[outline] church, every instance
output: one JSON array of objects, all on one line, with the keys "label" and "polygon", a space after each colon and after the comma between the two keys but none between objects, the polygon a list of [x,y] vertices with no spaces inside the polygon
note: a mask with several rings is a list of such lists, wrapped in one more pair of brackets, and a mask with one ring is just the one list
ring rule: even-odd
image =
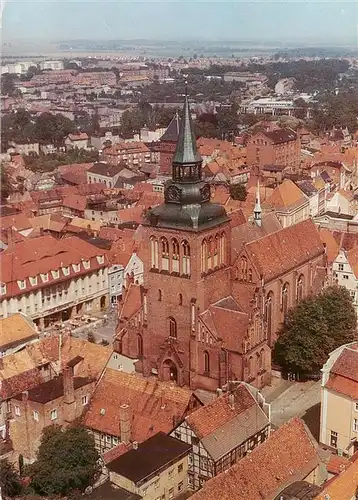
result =
[{"label": "church", "polygon": [[114,348],[118,353],[135,360],[135,369],[146,377],[156,376],[161,380],[171,380],[182,386],[212,390],[225,387],[231,381],[242,380],[260,388],[271,382],[271,349],[288,309],[309,294],[319,292],[325,280],[325,251],[314,223],[310,219],[284,230],[272,213],[262,217],[259,190],[252,220],[236,227],[231,227],[230,218],[223,206],[211,202],[210,185],[202,180],[202,159],[198,151],[188,100],[186,95],[179,127],[179,134],[172,162],[172,179],[165,185],[165,203],[148,210],[144,227],[144,285],[130,284],[125,294],[120,311]]}]

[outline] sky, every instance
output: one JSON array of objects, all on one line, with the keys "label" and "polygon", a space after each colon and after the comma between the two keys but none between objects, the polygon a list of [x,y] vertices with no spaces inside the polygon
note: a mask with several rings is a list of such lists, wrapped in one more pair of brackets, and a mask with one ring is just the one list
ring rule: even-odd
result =
[{"label": "sky", "polygon": [[358,45],[358,0],[299,1],[283,0],[279,1],[261,0],[212,1],[190,0],[133,1],[81,0],[68,1],[64,0],[48,0],[44,1],[24,0],[3,0],[5,4],[2,17],[3,39],[7,42],[21,39],[46,40],[111,39],[206,40],[221,41],[226,40],[280,42],[284,43],[295,42],[307,45],[313,42],[322,42],[328,45],[339,44]]}]

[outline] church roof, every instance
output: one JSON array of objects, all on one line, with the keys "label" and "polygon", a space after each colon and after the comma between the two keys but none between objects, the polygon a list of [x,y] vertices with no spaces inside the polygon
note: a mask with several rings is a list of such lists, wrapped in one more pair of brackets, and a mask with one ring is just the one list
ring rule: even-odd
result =
[{"label": "church roof", "polygon": [[178,140],[176,149],[173,160],[173,163],[185,164],[196,163],[203,161],[197,149],[196,140],[194,129],[192,122],[188,99],[188,97],[186,94],[184,104],[182,122],[180,127]]},{"label": "church roof", "polygon": [[160,141],[163,142],[177,142],[179,137],[180,125],[181,120],[180,119],[178,113],[176,113],[169,124],[164,134],[160,137]]}]

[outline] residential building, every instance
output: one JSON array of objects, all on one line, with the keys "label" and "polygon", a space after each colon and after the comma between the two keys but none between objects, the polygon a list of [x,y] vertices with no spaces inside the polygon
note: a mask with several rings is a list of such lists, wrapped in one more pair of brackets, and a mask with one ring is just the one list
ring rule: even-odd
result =
[{"label": "residential building", "polygon": [[13,421],[11,425],[12,432],[18,433],[21,437],[16,451],[22,455],[26,462],[32,462],[36,459],[36,455],[41,439],[43,429],[51,425],[67,425],[78,419],[89,402],[94,386],[94,381],[86,377],[75,377],[73,371],[76,364],[82,361],[81,356],[69,361],[62,374],[28,390],[16,396],[11,399]]},{"label": "residential building", "polygon": [[356,201],[352,191],[348,191],[341,189],[331,194],[327,197],[326,208],[327,211],[334,212],[341,214],[351,215],[355,216],[357,212],[356,207]]},{"label": "residential building", "polygon": [[247,165],[254,167],[260,171],[264,165],[282,165],[286,167],[290,167],[294,170],[297,170],[300,164],[301,156],[301,151],[300,140],[296,132],[290,129],[277,129],[270,131],[261,131],[256,133],[249,138],[247,142]]},{"label": "residential building", "polygon": [[64,69],[64,65],[63,61],[46,61],[48,60],[40,62],[40,68],[42,71],[45,70],[56,70],[54,71],[62,70]]},{"label": "residential building", "polygon": [[284,227],[288,227],[298,223],[307,219],[310,217],[310,203],[309,199],[299,187],[290,179],[285,179],[282,183],[278,185],[263,203],[262,206],[265,211],[273,210],[277,216],[283,228]]},{"label": "residential building", "polygon": [[118,165],[110,164],[106,162],[95,162],[87,171],[87,183],[101,183],[105,184],[106,188],[114,188],[116,184],[123,166],[124,165]]},{"label": "residential building", "polygon": [[[93,433],[98,451],[102,454],[121,443],[126,444],[136,442],[140,443],[159,432],[170,433],[175,425],[182,421],[185,416],[202,404],[190,389],[177,387],[170,383],[147,379],[134,374],[125,373],[119,369],[107,368],[97,386],[93,395],[87,412],[84,417],[84,425]],[[116,348],[112,364],[116,361],[115,356],[121,357]]]},{"label": "residential building", "polygon": [[41,237],[23,241],[9,247],[2,254],[2,270],[0,296],[0,317],[6,317],[14,313],[21,312],[30,318],[42,329],[57,321],[63,321],[77,315],[105,310],[108,306],[108,283],[107,258],[103,251],[75,237],[59,240],[50,236],[39,236]]},{"label": "residential building", "polygon": [[21,314],[17,313],[5,318],[0,319],[0,357],[14,353],[24,348],[28,344],[37,340],[39,337],[35,324],[28,318]]},{"label": "residential building", "polygon": [[[295,111],[299,109],[302,110],[302,108],[297,107],[292,99],[285,99],[274,97],[262,97],[262,98],[251,100],[244,102],[240,105],[240,113],[247,114],[270,114],[274,116],[281,116],[286,115],[290,116],[294,115]],[[304,108],[304,109],[304,110],[308,118],[310,117],[311,111],[310,107]]]},{"label": "residential building", "polygon": [[346,499],[355,500],[358,486],[358,455],[357,453],[351,457],[351,459],[345,467],[341,468],[336,476],[323,485],[322,491],[316,496],[316,500],[323,500]]},{"label": "residential building", "polygon": [[275,88],[275,94],[279,96],[288,94],[288,93],[292,92],[293,89],[295,84],[295,79],[293,78],[283,78],[285,79],[281,79],[276,83]]},{"label": "residential building", "polygon": [[107,147],[120,142],[123,142],[123,139],[120,138],[119,135],[114,134],[110,131],[109,131],[102,134],[95,134],[91,135],[90,142],[91,146],[98,150],[102,150],[103,148],[107,146]]},{"label": "residential building", "polygon": [[358,343],[355,342],[341,346],[332,352],[322,369],[321,392],[320,442],[324,446],[341,455],[349,457],[358,451]]},{"label": "residential building", "polygon": [[159,432],[134,448],[106,465],[110,475],[110,482],[130,492],[135,493],[148,500],[170,500],[186,492],[188,488],[188,457],[191,446],[163,433]]},{"label": "residential building", "polygon": [[31,153],[36,153],[38,156],[40,152],[39,149],[39,143],[36,142],[34,143],[27,142],[21,143],[10,142],[11,146],[15,149],[15,153],[23,155],[28,155]]},{"label": "residential building", "polygon": [[228,470],[231,466],[249,453],[268,438],[270,431],[269,408],[267,404],[264,412],[264,400],[262,398],[260,404],[256,399],[259,393],[242,383],[238,385],[234,383],[227,393],[220,395],[210,403],[198,409],[186,417],[184,421],[175,428],[171,435],[191,445],[191,453],[189,459],[189,482],[191,489],[196,490],[203,486],[204,482],[217,475]]},{"label": "residential building", "polygon": [[86,149],[88,148],[89,140],[88,134],[83,132],[79,132],[77,133],[69,134],[65,139],[65,143],[66,151],[76,148],[81,149]]},{"label": "residential building", "polygon": [[192,500],[233,500],[268,500],[284,498],[294,498],[282,496],[288,485],[301,481],[305,481],[312,485],[321,485],[327,476],[318,453],[317,446],[312,435],[302,420],[294,418],[271,434],[269,438],[241,460],[224,473],[206,482],[203,488],[192,496]]},{"label": "residential building", "polygon": [[103,156],[104,160],[113,165],[125,164],[125,165],[137,167],[144,163],[151,163],[154,159],[152,161],[151,153],[148,147],[142,142],[121,142],[105,148],[103,150]]},{"label": "residential building", "polygon": [[121,298],[124,279],[124,269],[122,265],[113,264],[115,265],[108,267],[108,273],[109,295],[109,300],[111,304],[116,304],[120,296]]},{"label": "residential building", "polygon": [[349,250],[340,249],[332,265],[332,282],[347,289],[352,297],[352,300],[356,313],[358,313],[358,246],[355,246]]}]

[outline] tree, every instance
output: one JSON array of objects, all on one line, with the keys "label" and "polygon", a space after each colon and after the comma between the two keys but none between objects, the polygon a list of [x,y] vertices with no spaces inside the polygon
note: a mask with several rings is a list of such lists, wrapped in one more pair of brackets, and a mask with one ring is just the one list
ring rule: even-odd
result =
[{"label": "tree", "polygon": [[232,199],[241,201],[245,201],[247,197],[247,192],[245,184],[240,183],[238,184],[231,184],[230,187],[230,195]]},{"label": "tree", "polygon": [[16,496],[20,493],[22,488],[21,485],[20,478],[13,465],[6,459],[2,459],[0,462],[0,480],[1,492],[5,495],[12,497]]},{"label": "tree", "polygon": [[5,73],[1,78],[1,92],[3,95],[7,95],[12,96],[15,90],[14,79],[15,77],[16,76],[8,73]]},{"label": "tree", "polygon": [[44,429],[40,445],[36,462],[30,466],[29,471],[31,479],[31,485],[36,493],[43,495],[49,495],[58,494],[65,495],[75,489],[83,491],[87,487],[92,484],[99,470],[98,463],[99,456],[94,443],[94,438],[88,433],[86,429],[74,427],[63,430],[58,426],[51,426]]},{"label": "tree", "polygon": [[324,289],[318,296],[306,298],[295,307],[289,311],[283,324],[273,351],[273,359],[288,373],[293,373],[305,376],[318,374],[322,366],[326,361],[331,351],[342,345],[353,341],[356,327],[356,318],[354,308],[348,291],[342,287],[335,286]]}]

